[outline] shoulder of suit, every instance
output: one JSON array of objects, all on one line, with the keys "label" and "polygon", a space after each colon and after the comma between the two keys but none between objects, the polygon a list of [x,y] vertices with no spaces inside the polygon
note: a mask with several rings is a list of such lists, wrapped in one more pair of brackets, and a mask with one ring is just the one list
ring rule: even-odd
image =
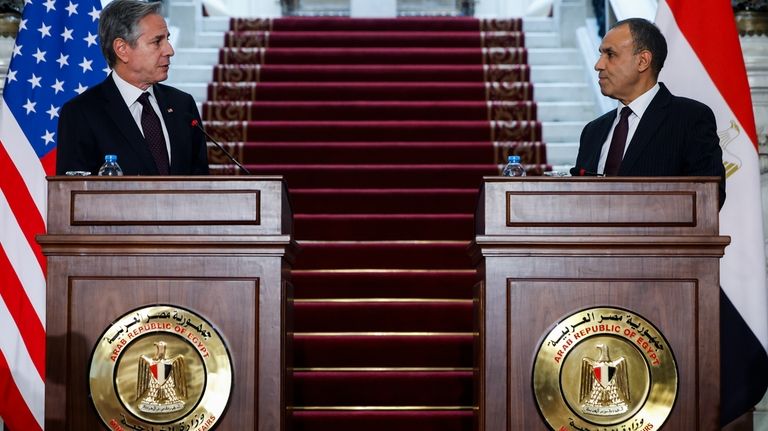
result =
[{"label": "shoulder of suit", "polygon": [[681,117],[694,119],[695,118],[708,118],[714,120],[715,116],[713,110],[707,105],[697,100],[679,96],[672,96],[669,107],[677,116]]},{"label": "shoulder of suit", "polygon": [[697,100],[681,96],[678,96],[670,93],[670,104],[674,105],[682,109],[691,110],[712,110],[709,106]]},{"label": "shoulder of suit", "polygon": [[81,93],[71,99],[64,104],[64,106],[69,105],[89,104],[94,100],[98,98],[103,98],[103,89],[105,85],[106,78],[105,80],[87,89]]},{"label": "shoulder of suit", "polygon": [[689,98],[678,96],[673,96],[673,103],[688,106],[693,108],[710,109],[706,104],[697,100]]}]

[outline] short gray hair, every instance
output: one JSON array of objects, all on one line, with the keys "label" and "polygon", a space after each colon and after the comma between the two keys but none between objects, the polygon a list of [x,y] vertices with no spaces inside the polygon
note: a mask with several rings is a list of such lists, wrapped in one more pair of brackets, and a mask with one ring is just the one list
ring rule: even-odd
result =
[{"label": "short gray hair", "polygon": [[105,6],[100,15],[99,24],[99,34],[101,50],[110,68],[113,68],[117,61],[117,57],[113,47],[114,40],[120,38],[126,41],[130,46],[134,47],[140,35],[138,24],[144,17],[154,14],[161,14],[162,2],[148,2],[137,0],[114,0]]}]

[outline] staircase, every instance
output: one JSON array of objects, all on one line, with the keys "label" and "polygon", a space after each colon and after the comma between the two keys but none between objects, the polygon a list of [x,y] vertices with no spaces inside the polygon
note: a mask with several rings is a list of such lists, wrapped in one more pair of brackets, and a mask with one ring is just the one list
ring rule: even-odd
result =
[{"label": "staircase", "polygon": [[[576,48],[560,48],[560,36],[557,32],[554,20],[550,18],[526,18],[523,23],[525,45],[527,52],[530,82],[537,88],[532,97],[537,106],[537,118],[542,126],[542,141],[547,142],[547,162],[556,170],[567,170],[575,162],[580,132],[586,122],[597,116],[594,98],[585,82],[589,79],[595,79],[590,67],[583,66],[584,61]],[[173,58],[168,83],[186,91],[194,96],[202,111],[202,104],[207,98],[207,88],[219,59],[219,52],[230,25],[230,18],[211,17],[202,19],[202,31],[195,36],[196,48],[177,48]],[[171,21],[171,25],[180,25]]]},{"label": "staircase", "polygon": [[[577,53],[553,47],[526,49],[527,44],[550,45],[555,37],[520,32],[520,20],[480,21],[468,18],[368,20],[290,18],[274,20],[227,20],[227,31],[201,35],[201,44],[225,41],[223,49],[178,50],[172,70],[171,82],[194,95],[201,104],[204,123],[253,173],[285,175],[295,216],[295,237],[301,248],[291,276],[295,288],[291,414],[293,430],[470,430],[474,419],[472,289],[477,277],[466,251],[475,231],[473,218],[478,188],[483,175],[497,175],[507,154],[520,154],[531,175],[547,171],[547,151],[566,164],[575,151],[574,129],[582,120],[562,121],[589,107],[579,102],[557,102],[563,93],[587,92],[576,83],[546,82],[571,71],[554,63]],[[212,172],[226,174],[237,173],[221,155],[211,150]],[[542,144],[540,118],[546,119],[543,126],[555,143]],[[189,84],[195,74],[207,75],[208,84]],[[193,66],[192,57],[212,64]],[[532,69],[526,60],[545,64]],[[534,90],[530,79],[543,81]]]}]

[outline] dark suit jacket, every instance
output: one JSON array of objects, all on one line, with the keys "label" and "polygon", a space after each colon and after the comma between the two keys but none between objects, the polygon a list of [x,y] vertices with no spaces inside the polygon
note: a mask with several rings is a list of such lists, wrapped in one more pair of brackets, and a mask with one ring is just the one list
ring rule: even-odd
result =
[{"label": "dark suit jacket", "polygon": [[[660,89],[647,108],[633,136],[620,166],[619,176],[717,176],[721,178],[720,187],[720,207],[725,202],[725,171],[722,161],[722,152],[716,130],[716,122],[712,109],[697,101],[672,95],[662,82]],[[602,147],[607,138],[616,115],[616,110],[609,112],[587,124],[582,131],[576,164],[576,168],[596,173]]]},{"label": "dark suit jacket", "polygon": [[[60,175],[72,170],[89,171],[95,175],[102,164],[106,154],[114,154],[125,175],[158,175],[154,160],[139,128],[120,94],[111,74],[103,81],[67,102],[61,109],[58,128],[56,173]],[[191,119],[200,119],[194,100],[190,95],[172,87],[155,83],[154,90],[170,139],[171,156],[170,175],[192,175],[208,173],[206,141],[201,131],[191,126]]]}]

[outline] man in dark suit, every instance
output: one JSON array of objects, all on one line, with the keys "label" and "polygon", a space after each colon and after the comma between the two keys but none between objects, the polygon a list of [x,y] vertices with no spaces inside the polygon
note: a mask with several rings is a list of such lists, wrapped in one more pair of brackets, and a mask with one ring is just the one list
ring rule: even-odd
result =
[{"label": "man in dark suit", "polygon": [[664,37],[655,25],[645,19],[633,18],[616,23],[602,40],[599,59],[595,65],[602,94],[620,101],[617,109],[607,113],[587,124],[582,131],[576,165],[571,173],[588,172],[612,176],[720,176],[720,207],[725,201],[725,175],[714,114],[710,108],[697,101],[672,95],[663,83],[657,81],[667,55],[667,47]]},{"label": "man in dark suit", "polygon": [[[595,65],[602,93],[621,102],[618,107],[586,125],[582,132],[576,165],[572,171],[574,175],[584,172],[624,176],[717,176],[721,178],[719,194],[721,208],[725,200],[725,174],[714,114],[710,108],[697,101],[672,95],[666,87],[656,81],[667,54],[666,41],[655,25],[643,19],[629,19],[618,23],[605,35],[600,47],[600,58]],[[743,414],[743,406],[752,405],[763,396],[768,378],[762,365],[764,351],[728,297],[721,290],[720,315],[721,352],[741,352],[739,359],[747,357],[754,366],[729,362],[726,356],[721,361],[721,426]],[[613,151],[615,135],[622,135],[622,112],[626,107],[631,111],[626,114],[625,146]]]},{"label": "man in dark suit", "polygon": [[101,48],[112,72],[103,82],[87,90],[64,105],[61,111],[58,129],[57,174],[61,175],[68,171],[89,171],[95,175],[103,162],[105,154],[114,154],[125,175],[175,175],[208,174],[208,167],[206,143],[202,132],[191,125],[192,120],[201,121],[195,102],[190,95],[174,88],[157,83],[167,79],[170,59],[175,53],[170,44],[167,25],[160,13],[161,3],[147,3],[135,0],[113,0],[100,14],[99,32]]}]

